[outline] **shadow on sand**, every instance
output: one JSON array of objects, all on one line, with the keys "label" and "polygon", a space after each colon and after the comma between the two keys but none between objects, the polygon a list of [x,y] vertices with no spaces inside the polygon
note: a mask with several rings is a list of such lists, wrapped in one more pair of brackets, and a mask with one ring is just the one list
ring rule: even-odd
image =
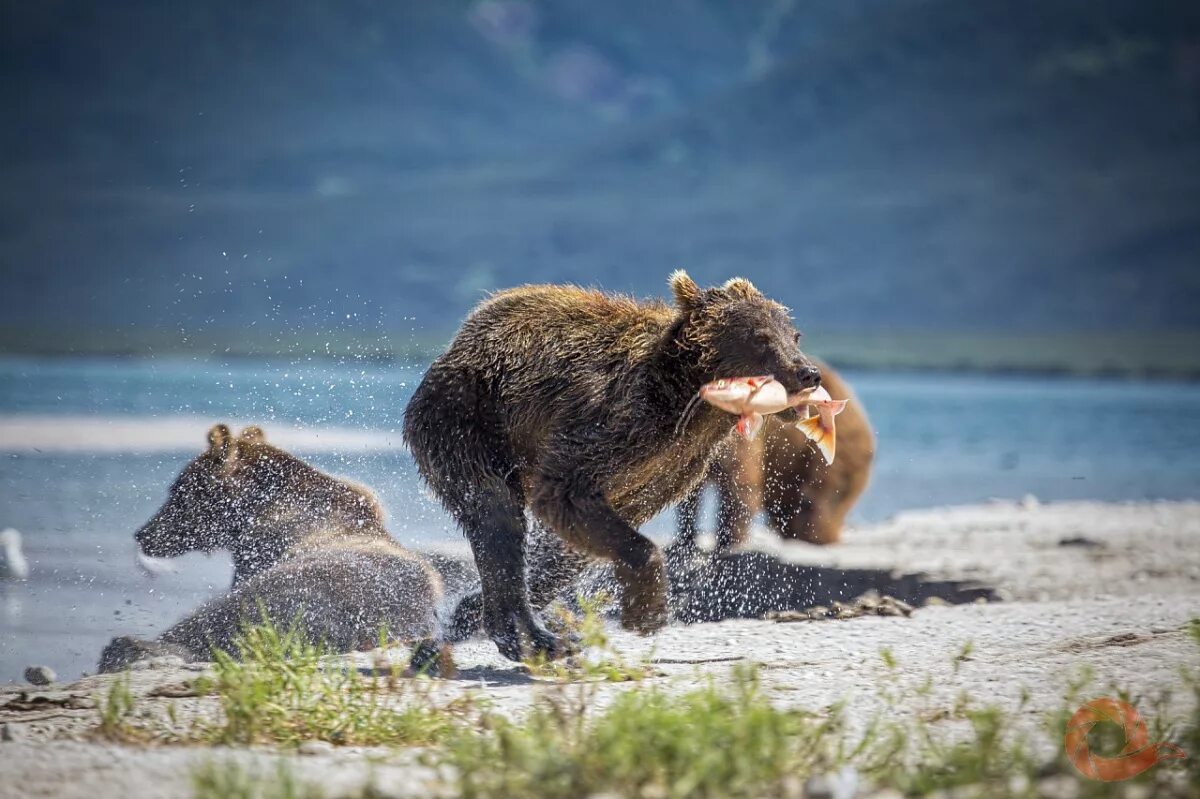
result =
[{"label": "shadow on sand", "polygon": [[717,621],[734,618],[760,618],[772,612],[796,611],[853,600],[872,591],[918,607],[933,599],[950,604],[967,604],[981,599],[991,601],[999,599],[994,588],[974,582],[937,580],[920,573],[906,574],[879,569],[846,569],[790,563],[768,553],[744,551],[714,555],[699,555],[689,558],[674,557],[669,560],[672,614],[676,621],[686,623]]},{"label": "shadow on sand", "polygon": [[[924,573],[902,573],[884,569],[844,568],[793,563],[767,552],[743,551],[718,554],[667,549],[667,558],[672,622],[687,624],[738,618],[755,619],[775,613],[804,611],[836,602],[846,603],[870,593],[890,597],[917,608],[933,599],[948,604],[969,604],[980,600],[996,601],[1002,598],[993,587],[978,582],[935,579]],[[558,599],[571,607],[577,597],[617,596],[619,592],[609,566],[593,566]],[[478,590],[478,578],[471,564],[448,560],[434,564],[447,575],[447,595],[457,595],[451,603]],[[478,633],[480,622],[478,606],[459,614],[470,605],[463,603],[454,613],[458,622],[464,624],[465,638]]]}]

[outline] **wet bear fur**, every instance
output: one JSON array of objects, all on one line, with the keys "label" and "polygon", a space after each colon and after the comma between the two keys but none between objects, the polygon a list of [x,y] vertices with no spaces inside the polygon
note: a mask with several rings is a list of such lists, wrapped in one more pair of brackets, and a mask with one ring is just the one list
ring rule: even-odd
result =
[{"label": "wet bear fur", "polygon": [[[667,620],[667,583],[662,552],[636,529],[667,506],[686,496],[704,476],[719,446],[731,433],[733,417],[694,399],[700,385],[721,377],[772,374],[791,392],[819,384],[820,372],[800,351],[799,337],[785,308],[761,294],[749,281],[738,278],[704,290],[681,271],[669,278],[674,303],[646,302],[571,286],[526,286],[498,293],[480,304],[467,318],[446,352],[433,362],[405,411],[404,437],[424,479],[461,526],[471,546],[482,581],[478,609],[484,628],[506,657],[561,656],[572,644],[548,632],[533,611],[590,558],[611,561],[620,591],[620,616],[625,627],[647,634],[662,627]],[[527,579],[527,510],[536,524],[562,539],[571,555]]]},{"label": "wet bear fur", "polygon": [[193,551],[231,550],[235,567],[233,590],[206,603],[151,642],[115,638],[101,657],[101,670],[118,670],[144,654],[189,652],[203,661],[215,647],[230,652],[243,625],[267,619],[283,630],[295,623],[306,640],[343,652],[375,647],[382,628],[395,641],[433,640],[440,634],[437,612],[442,596],[441,578],[430,565],[395,541],[387,532],[379,503],[367,489],[325,474],[266,441],[260,428],[248,428],[236,438],[224,424],[209,431],[209,449],[187,465],[170,489],[166,503],[134,536],[142,552],[152,557],[174,557]]}]

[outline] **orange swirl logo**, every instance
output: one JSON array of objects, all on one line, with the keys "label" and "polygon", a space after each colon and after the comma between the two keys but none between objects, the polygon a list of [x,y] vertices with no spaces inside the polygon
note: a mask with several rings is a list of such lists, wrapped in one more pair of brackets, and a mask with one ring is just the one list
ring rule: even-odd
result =
[{"label": "orange swirl logo", "polygon": [[[1162,742],[1150,744],[1147,725],[1129,703],[1109,698],[1101,698],[1090,701],[1077,710],[1068,723],[1064,739],[1066,754],[1077,769],[1086,777],[1109,782],[1129,779],[1149,769],[1163,759],[1182,759],[1187,756],[1177,745]],[[1126,743],[1117,755],[1110,757],[1099,756],[1089,751],[1088,734],[1095,725],[1104,722],[1111,723],[1121,728]]]}]

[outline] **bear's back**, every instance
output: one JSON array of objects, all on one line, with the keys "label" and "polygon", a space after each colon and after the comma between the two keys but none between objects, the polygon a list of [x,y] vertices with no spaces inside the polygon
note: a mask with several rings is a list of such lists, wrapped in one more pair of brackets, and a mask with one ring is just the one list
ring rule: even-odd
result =
[{"label": "bear's back", "polygon": [[674,317],[672,311],[660,302],[639,302],[629,297],[570,286],[537,285],[515,288],[500,292],[479,305],[465,321],[450,350],[478,359],[480,367],[498,363],[510,370],[546,372],[556,369],[574,371],[607,367],[639,358],[648,353]]}]

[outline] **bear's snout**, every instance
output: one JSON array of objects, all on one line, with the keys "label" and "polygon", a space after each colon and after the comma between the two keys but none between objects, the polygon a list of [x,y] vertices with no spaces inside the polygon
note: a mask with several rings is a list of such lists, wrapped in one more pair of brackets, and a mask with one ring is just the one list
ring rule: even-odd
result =
[{"label": "bear's snout", "polygon": [[151,533],[148,529],[149,525],[139,529],[134,535],[135,542],[139,550],[145,555],[154,556],[152,543],[154,539]]},{"label": "bear's snout", "polygon": [[821,382],[821,372],[819,368],[806,361],[788,363],[782,370],[775,372],[775,379],[782,384],[789,395],[817,388]]},{"label": "bear's snout", "polygon": [[821,383],[821,372],[819,368],[815,366],[809,365],[800,368],[796,373],[796,377],[802,389],[810,389],[819,387]]},{"label": "bear's snout", "polygon": [[140,552],[144,555],[151,557],[172,557],[180,553],[175,552],[176,547],[171,546],[161,526],[160,518],[157,516],[135,532],[134,538]]}]

